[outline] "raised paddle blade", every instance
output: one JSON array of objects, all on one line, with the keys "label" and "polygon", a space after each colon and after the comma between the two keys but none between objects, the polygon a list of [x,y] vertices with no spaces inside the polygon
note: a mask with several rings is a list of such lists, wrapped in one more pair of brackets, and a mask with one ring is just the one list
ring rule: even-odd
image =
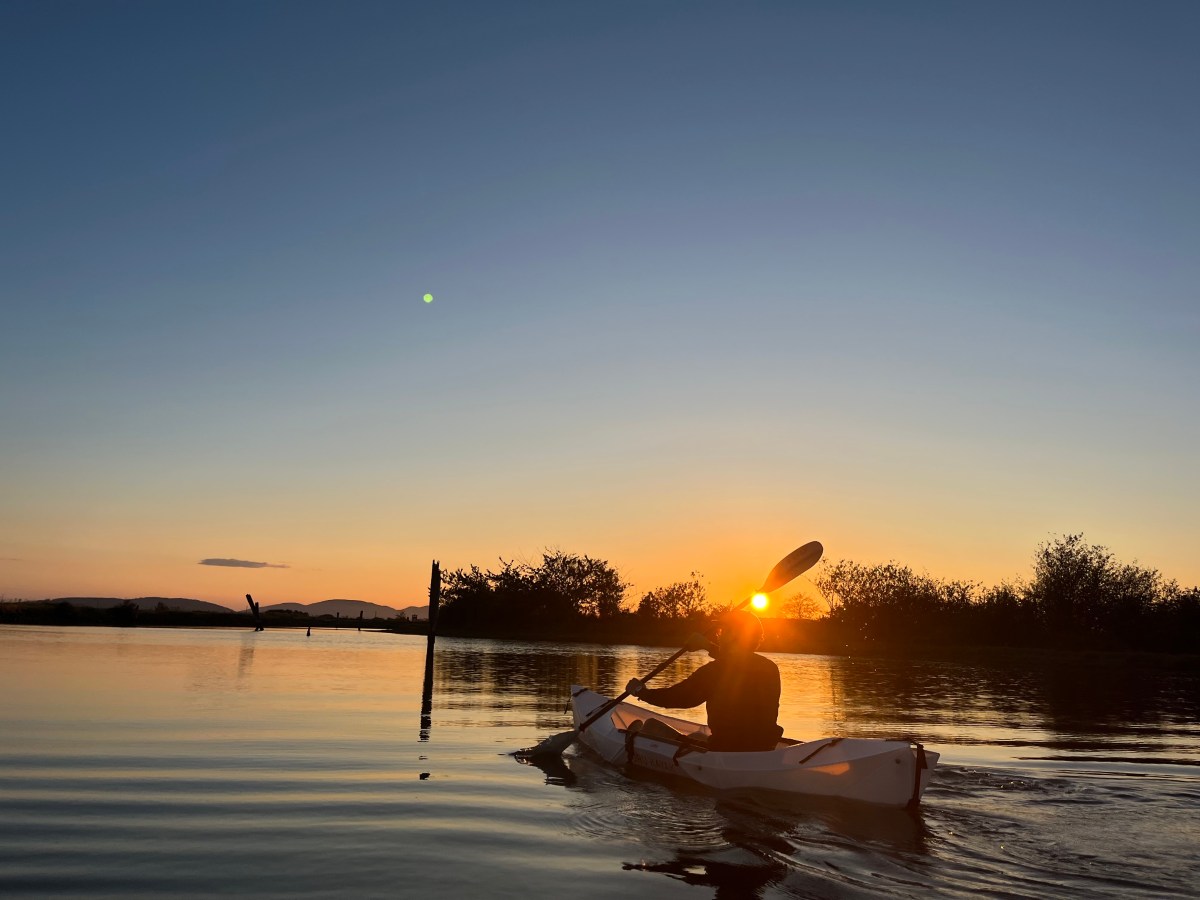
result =
[{"label": "raised paddle blade", "polygon": [[818,541],[812,541],[796,549],[776,565],[768,575],[760,589],[759,593],[769,593],[786,584],[813,567],[820,559],[823,553],[823,546]]}]

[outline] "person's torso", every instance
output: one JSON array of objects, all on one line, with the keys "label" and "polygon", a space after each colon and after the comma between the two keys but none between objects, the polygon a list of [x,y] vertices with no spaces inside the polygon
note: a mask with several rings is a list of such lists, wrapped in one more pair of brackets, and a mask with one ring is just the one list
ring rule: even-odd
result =
[{"label": "person's torso", "polygon": [[708,723],[715,739],[719,742],[740,738],[774,740],[779,734],[777,723],[780,693],[780,673],[774,662],[756,654],[739,654],[735,656],[718,658],[713,664],[715,670],[708,693],[707,706]]}]

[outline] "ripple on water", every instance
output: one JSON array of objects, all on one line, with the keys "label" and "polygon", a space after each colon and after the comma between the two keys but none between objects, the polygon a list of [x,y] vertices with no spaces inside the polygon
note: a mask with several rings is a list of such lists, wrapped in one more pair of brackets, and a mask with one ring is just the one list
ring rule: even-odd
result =
[{"label": "ripple on water", "polygon": [[947,767],[939,770],[939,779],[926,795],[926,811],[943,881],[986,890],[1002,883],[1018,897],[1070,897],[1189,896],[1200,874],[1191,846],[1200,829],[1162,829],[1165,822],[1183,822],[1188,813],[1172,792],[1164,792],[1136,777],[1080,772],[1050,774]]},{"label": "ripple on water", "polygon": [[683,790],[673,791],[667,784],[624,774],[616,769],[583,757],[573,757],[568,761],[572,770],[586,779],[587,789],[578,795],[571,809],[572,828],[579,834],[590,836],[609,834],[636,834],[640,842],[665,842],[694,851],[721,848],[727,844],[722,832],[724,821],[713,811],[711,798],[684,785],[676,785]]}]

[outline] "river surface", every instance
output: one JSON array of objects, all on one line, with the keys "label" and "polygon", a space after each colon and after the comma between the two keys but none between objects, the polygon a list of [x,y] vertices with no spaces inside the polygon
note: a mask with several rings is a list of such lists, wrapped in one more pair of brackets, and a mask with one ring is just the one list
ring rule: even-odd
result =
[{"label": "river surface", "polygon": [[[852,736],[916,738],[944,755],[918,813],[857,804],[728,795],[648,777],[631,777],[574,748],[557,765],[525,766],[507,754],[569,727],[568,686],[580,682],[610,695],[668,655],[664,649],[438,639],[425,709],[425,638],[353,631],[127,629],[0,626],[0,897],[162,896],[703,898],[774,897],[1200,897],[1200,684],[1194,674],[1134,670],[1116,663],[1027,668],[777,654],[785,689],[780,721],[790,737]],[[654,683],[666,685],[707,660],[696,653]]]}]

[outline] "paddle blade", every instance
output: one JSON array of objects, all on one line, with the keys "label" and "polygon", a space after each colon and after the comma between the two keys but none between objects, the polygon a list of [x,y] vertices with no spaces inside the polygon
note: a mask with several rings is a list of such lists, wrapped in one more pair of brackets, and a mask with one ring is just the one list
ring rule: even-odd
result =
[{"label": "paddle blade", "polygon": [[575,740],[577,736],[575,731],[571,730],[548,737],[535,746],[516,751],[511,754],[519,759],[528,760],[543,756],[554,756],[561,755]]},{"label": "paddle blade", "polygon": [[819,542],[813,541],[796,549],[777,564],[768,575],[760,589],[759,593],[769,593],[781,587],[811,568],[820,560],[824,549]]}]

